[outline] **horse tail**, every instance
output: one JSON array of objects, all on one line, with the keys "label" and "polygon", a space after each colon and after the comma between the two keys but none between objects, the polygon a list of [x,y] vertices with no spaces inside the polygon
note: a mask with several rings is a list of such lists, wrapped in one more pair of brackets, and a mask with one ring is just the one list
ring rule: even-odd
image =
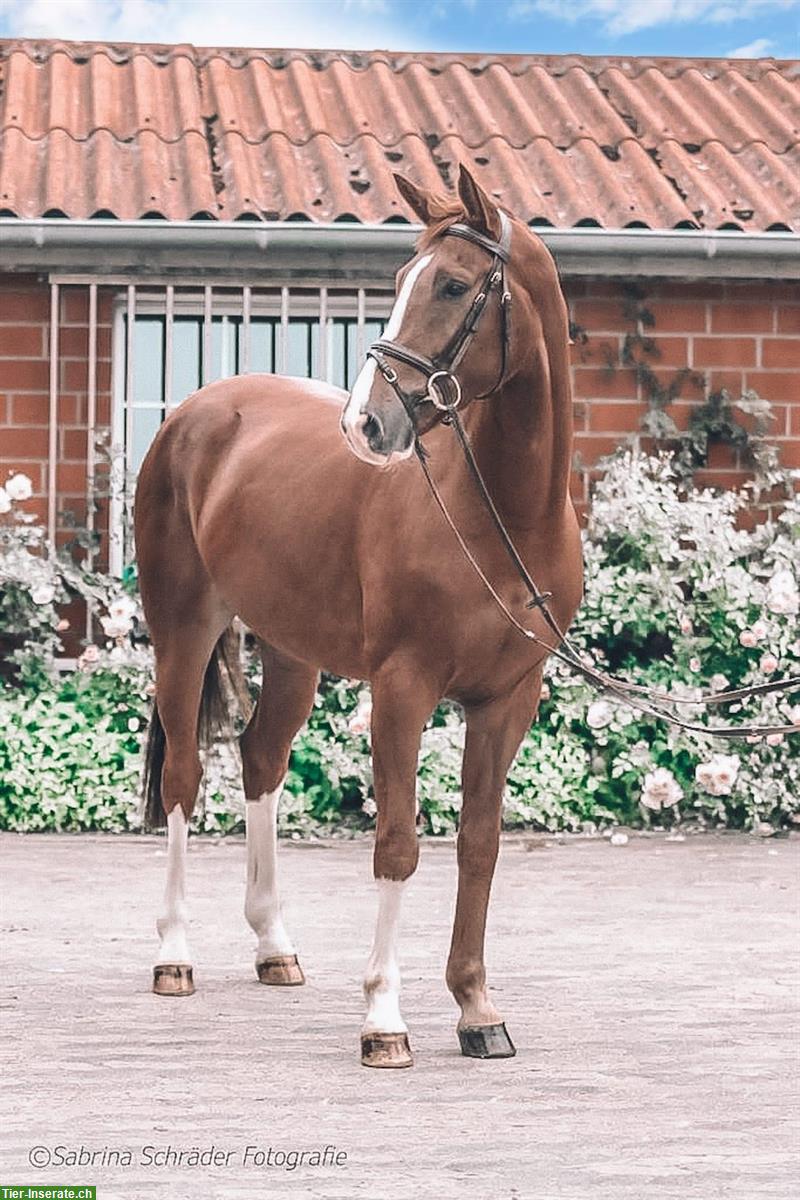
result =
[{"label": "horse tail", "polygon": [[[205,672],[199,706],[197,731],[200,746],[205,748],[218,738],[231,738],[234,732],[231,710],[232,702],[238,707],[245,720],[249,719],[252,703],[241,661],[239,635],[232,625],[218,639]],[[154,703],[148,733],[144,759],[143,789],[144,799],[143,822],[146,829],[154,830],[167,825],[162,798],[162,775],[166,745],[166,738],[157,703]]]}]

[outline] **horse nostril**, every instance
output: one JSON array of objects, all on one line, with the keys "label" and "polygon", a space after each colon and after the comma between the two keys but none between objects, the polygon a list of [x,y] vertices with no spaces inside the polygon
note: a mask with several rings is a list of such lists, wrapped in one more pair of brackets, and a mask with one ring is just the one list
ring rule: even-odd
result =
[{"label": "horse nostril", "polygon": [[383,435],[383,429],[381,424],[377,417],[372,414],[368,414],[364,416],[363,427],[363,431],[368,443],[373,450],[380,449],[378,444],[381,440]]}]

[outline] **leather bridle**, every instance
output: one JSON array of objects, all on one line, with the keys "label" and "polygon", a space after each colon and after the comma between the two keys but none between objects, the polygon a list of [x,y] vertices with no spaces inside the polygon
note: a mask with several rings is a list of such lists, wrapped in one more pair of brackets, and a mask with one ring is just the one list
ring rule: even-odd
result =
[{"label": "leather bridle", "polygon": [[[500,293],[502,357],[499,375],[491,389],[474,399],[484,399],[499,390],[506,376],[510,335],[510,313],[511,295],[506,286],[505,268],[510,256],[511,224],[506,214],[499,212],[502,233],[499,243],[460,222],[447,227],[441,236],[456,236],[481,247],[492,256],[491,265],[465,317],[443,350],[431,359],[391,339],[377,339],[367,352],[406,410],[414,432],[414,449],[434,499],[465,557],[508,622],[528,640],[540,646],[598,689],[650,717],[662,719],[684,730],[728,740],[750,737],[755,739],[800,732],[800,724],[776,725],[704,726],[677,716],[673,709],[681,704],[712,705],[740,702],[752,696],[800,688],[799,676],[703,696],[689,702],[664,695],[608,674],[573,646],[558,624],[547,603],[553,594],[540,591],[518,552],[487,489],[458,410],[463,394],[457,373],[494,291]],[[443,414],[442,421],[453,426],[470,474],[483,503],[513,565],[531,597],[526,607],[537,609],[556,640],[554,644],[520,622],[487,577],[455,523],[431,473],[416,427],[416,409],[428,400]],[[401,386],[396,372],[386,359],[406,364],[426,377],[425,391],[408,393]]]},{"label": "leather bridle", "polygon": [[[374,360],[384,379],[394,391],[415,427],[415,409],[428,400],[445,415],[445,422],[459,406],[463,393],[457,372],[477,331],[481,319],[493,294],[499,292],[501,317],[501,362],[498,378],[487,391],[474,399],[485,398],[497,391],[505,379],[510,338],[510,317],[511,295],[506,286],[505,269],[510,253],[511,221],[500,211],[501,237],[498,243],[467,225],[458,222],[445,229],[442,236],[458,237],[482,248],[492,256],[491,264],[474,299],[458,328],[442,350],[431,359],[391,339],[381,338],[372,343],[366,355]],[[397,373],[386,359],[392,359],[412,368],[427,378],[424,392],[408,392],[401,387]]]}]

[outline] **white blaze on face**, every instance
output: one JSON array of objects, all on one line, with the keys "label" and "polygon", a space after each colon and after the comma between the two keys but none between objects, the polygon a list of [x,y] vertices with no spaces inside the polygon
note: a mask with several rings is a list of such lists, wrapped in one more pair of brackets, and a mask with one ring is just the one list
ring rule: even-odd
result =
[{"label": "white blaze on face", "polygon": [[[378,455],[370,448],[363,433],[364,413],[370,397],[378,365],[372,358],[368,358],[355,381],[342,417],[342,427],[350,447],[360,457],[369,462],[385,464],[385,456]],[[391,340],[397,338],[416,282],[434,255],[429,254],[422,257],[407,274],[395,303],[386,328],[382,336]]]}]

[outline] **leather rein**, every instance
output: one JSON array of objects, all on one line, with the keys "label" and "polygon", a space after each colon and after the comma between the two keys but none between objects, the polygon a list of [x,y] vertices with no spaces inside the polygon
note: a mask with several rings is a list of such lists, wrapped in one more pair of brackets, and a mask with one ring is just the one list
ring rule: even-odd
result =
[{"label": "leather rein", "polygon": [[[666,721],[684,730],[728,740],[765,737],[800,732],[800,723],[781,725],[706,726],[681,719],[673,710],[678,705],[705,706],[730,703],[773,692],[800,690],[800,675],[686,700],[667,696],[609,674],[575,648],[559,626],[547,603],[553,594],[540,591],[517,550],[499,514],[480,471],[458,411],[463,391],[456,372],[467,352],[492,295],[498,291],[500,299],[502,355],[499,377],[491,389],[474,399],[484,399],[500,389],[506,374],[510,336],[511,294],[507,287],[505,269],[510,254],[511,222],[501,211],[501,237],[498,243],[461,222],[449,226],[441,236],[456,236],[479,246],[492,256],[490,268],[456,333],[436,357],[428,358],[391,339],[377,339],[367,351],[407,412],[414,431],[414,449],[432,496],[459,544],[459,548],[508,622],[525,638],[543,648],[599,690],[613,695],[617,700],[649,716]],[[553,644],[520,622],[491,583],[457,527],[432,476],[416,427],[416,409],[428,400],[443,414],[442,422],[453,427],[474,484],[511,561],[530,596],[526,608],[538,608],[557,643]],[[386,359],[393,359],[415,369],[427,379],[424,391],[406,392],[401,386],[396,372]]]}]

